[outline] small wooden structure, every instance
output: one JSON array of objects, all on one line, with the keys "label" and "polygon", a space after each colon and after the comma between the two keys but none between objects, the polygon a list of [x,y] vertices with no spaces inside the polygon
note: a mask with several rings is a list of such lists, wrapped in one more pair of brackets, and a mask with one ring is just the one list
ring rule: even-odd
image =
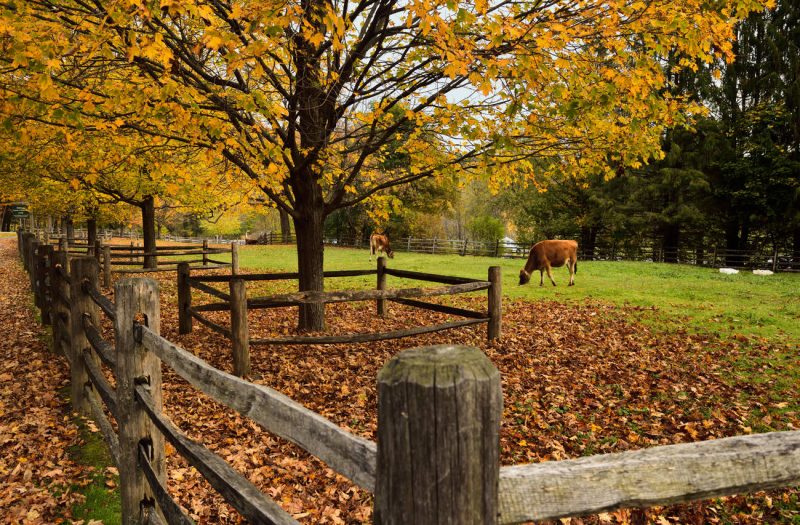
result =
[{"label": "small wooden structure", "polygon": [[[473,279],[392,269],[387,267],[385,257],[379,257],[376,270],[349,270],[324,272],[325,278],[377,275],[377,288],[372,290],[319,292],[299,292],[261,297],[247,298],[245,282],[298,279],[298,273],[249,274],[192,276],[188,263],[178,264],[178,288],[179,328],[181,334],[191,333],[195,320],[232,340],[234,369],[236,374],[243,376],[249,374],[249,345],[358,343],[399,338],[484,323],[488,325],[487,335],[490,340],[499,338],[501,334],[502,296],[500,267],[490,267],[487,281]],[[386,316],[386,302],[390,301],[417,308],[435,311],[465,318],[438,324],[385,332],[323,336],[310,335],[250,339],[247,315],[248,310],[295,306],[303,304],[367,301],[376,301],[377,315]],[[481,312],[419,300],[419,298],[459,294],[482,290],[488,290],[487,312]],[[387,278],[391,276],[445,284],[446,287],[387,289]],[[204,312],[230,311],[230,329],[209,319]],[[198,305],[193,304],[192,289],[214,296],[222,301]],[[227,283],[228,292],[212,287],[211,283]]]}]

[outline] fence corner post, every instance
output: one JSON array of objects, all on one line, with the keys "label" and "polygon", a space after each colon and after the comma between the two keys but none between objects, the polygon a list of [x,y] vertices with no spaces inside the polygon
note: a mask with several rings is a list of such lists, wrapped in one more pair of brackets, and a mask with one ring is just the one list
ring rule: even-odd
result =
[{"label": "fence corner post", "polygon": [[177,268],[178,306],[179,328],[179,334],[183,335],[191,333],[193,328],[192,316],[190,311],[192,304],[192,295],[190,283],[190,267],[188,262],[179,262]]},{"label": "fence corner post", "polygon": [[488,311],[489,319],[487,327],[487,336],[490,341],[501,337],[502,331],[502,272],[500,266],[490,266],[488,273],[488,279],[491,284],[488,290]]},{"label": "fence corner post", "polygon": [[96,324],[98,323],[96,306],[88,295],[84,292],[82,287],[84,282],[96,283],[98,278],[98,269],[97,262],[92,256],[81,256],[73,258],[70,262],[70,375],[70,384],[73,408],[77,412],[82,415],[90,415],[91,411],[85,392],[85,385],[89,380],[88,374],[83,355],[83,350],[90,347],[83,326],[83,314],[88,313]]},{"label": "fence corner post", "polygon": [[246,285],[243,279],[239,278],[231,280],[229,285],[230,293],[231,321],[231,335],[233,350],[233,371],[235,376],[242,377],[249,376],[251,371],[249,349],[249,330],[247,316],[247,306]]},{"label": "fence corner post", "polygon": [[[385,271],[387,262],[385,257],[382,256],[377,258],[377,290],[385,290],[387,280]],[[382,317],[385,316],[386,310],[386,299],[377,299],[376,301],[377,315]]]},{"label": "fence corner post", "polygon": [[412,523],[496,524],[498,520],[499,434],[502,411],[502,397],[499,372],[479,349],[466,346],[439,345],[406,350],[397,355],[382,368],[378,376],[378,447],[374,523],[381,525]]},{"label": "fence corner post", "polygon": [[149,446],[152,466],[160,480],[165,481],[164,438],[151,421],[146,411],[137,400],[135,390],[137,385],[147,385],[154,404],[155,411],[160,413],[162,404],[161,367],[159,358],[141,343],[141,330],[136,326],[139,321],[157,334],[160,330],[160,312],[158,283],[151,279],[123,279],[115,284],[115,297],[116,313],[115,328],[117,352],[116,376],[117,380],[117,399],[120,453],[119,475],[123,525],[139,524],[143,500],[153,498],[149,485],[138,463],[139,443]]},{"label": "fence corner post", "polygon": [[235,241],[231,243],[231,271],[232,275],[238,275],[240,271],[239,262],[239,244]]}]

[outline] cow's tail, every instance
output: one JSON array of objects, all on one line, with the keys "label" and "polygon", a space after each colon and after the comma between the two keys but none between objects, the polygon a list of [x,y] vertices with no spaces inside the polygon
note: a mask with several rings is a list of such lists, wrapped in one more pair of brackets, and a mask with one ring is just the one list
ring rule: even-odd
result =
[{"label": "cow's tail", "polygon": [[577,274],[578,268],[578,263],[577,258],[574,263],[574,273]]}]

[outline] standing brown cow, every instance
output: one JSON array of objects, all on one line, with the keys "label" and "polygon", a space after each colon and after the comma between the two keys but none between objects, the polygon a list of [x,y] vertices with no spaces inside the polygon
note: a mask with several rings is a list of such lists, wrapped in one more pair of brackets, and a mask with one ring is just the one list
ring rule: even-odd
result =
[{"label": "standing brown cow", "polygon": [[390,245],[390,242],[388,236],[384,234],[373,233],[370,237],[370,259],[380,251],[384,252],[389,258],[393,258],[394,253]]},{"label": "standing brown cow", "polygon": [[545,270],[554,287],[556,285],[551,273],[551,267],[560,267],[566,263],[570,272],[569,286],[574,285],[574,276],[577,271],[577,253],[578,243],[573,240],[545,240],[535,244],[531,249],[528,259],[524,267],[520,272],[519,285],[527,284],[534,270],[540,270],[540,286],[543,286],[543,277]]}]

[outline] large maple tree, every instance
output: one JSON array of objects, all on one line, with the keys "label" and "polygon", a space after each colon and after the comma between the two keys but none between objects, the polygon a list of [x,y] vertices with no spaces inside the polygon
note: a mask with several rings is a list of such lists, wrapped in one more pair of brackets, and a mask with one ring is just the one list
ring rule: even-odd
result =
[{"label": "large maple tree", "polygon": [[[323,289],[323,222],[330,213],[368,199],[391,187],[442,174],[490,173],[493,185],[545,176],[548,171],[612,171],[622,165],[637,165],[658,154],[662,127],[679,125],[703,109],[668,92],[661,62],[667,56],[684,68],[730,55],[735,19],[764,6],[756,0],[703,1],[513,0],[258,0],[8,0],[1,7],[3,113],[84,132],[126,136],[129,132],[204,149],[234,164],[295,222],[301,290]],[[301,308],[300,328],[324,328],[322,305]],[[392,170],[383,160],[400,152],[410,161]]]}]

